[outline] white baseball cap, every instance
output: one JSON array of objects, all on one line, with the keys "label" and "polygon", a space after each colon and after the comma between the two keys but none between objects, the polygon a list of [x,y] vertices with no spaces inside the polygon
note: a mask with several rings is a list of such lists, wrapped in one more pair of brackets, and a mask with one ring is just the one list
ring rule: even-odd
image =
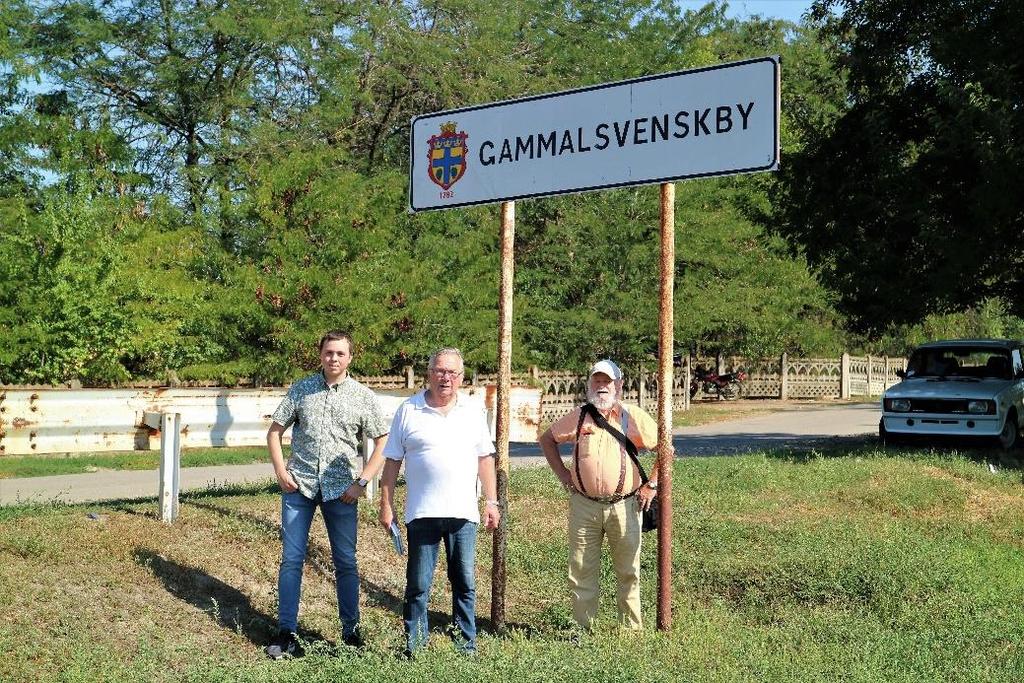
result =
[{"label": "white baseball cap", "polygon": [[604,373],[610,377],[615,381],[621,381],[623,376],[619,367],[611,360],[606,359],[597,362],[591,367],[589,375],[592,376],[597,373]]}]

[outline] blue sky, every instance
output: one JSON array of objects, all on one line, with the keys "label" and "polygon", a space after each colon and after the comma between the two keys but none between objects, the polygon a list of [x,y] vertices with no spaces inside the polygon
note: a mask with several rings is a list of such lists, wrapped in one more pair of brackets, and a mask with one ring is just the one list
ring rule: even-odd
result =
[{"label": "blue sky", "polygon": [[[730,17],[742,19],[756,14],[765,17],[783,19],[799,23],[802,14],[810,8],[813,0],[729,0],[726,14]],[[677,4],[685,10],[697,10],[710,0],[677,0]]]}]

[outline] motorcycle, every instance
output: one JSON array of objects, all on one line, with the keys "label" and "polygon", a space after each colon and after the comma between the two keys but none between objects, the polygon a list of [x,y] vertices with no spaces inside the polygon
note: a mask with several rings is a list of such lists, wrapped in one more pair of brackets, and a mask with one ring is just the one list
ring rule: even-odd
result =
[{"label": "motorcycle", "polygon": [[715,395],[719,399],[732,400],[738,398],[743,391],[743,383],[749,375],[742,370],[731,373],[725,373],[720,375],[716,372],[699,367],[694,370],[689,390],[691,400],[697,394],[698,390],[702,390],[703,394],[708,397]]}]

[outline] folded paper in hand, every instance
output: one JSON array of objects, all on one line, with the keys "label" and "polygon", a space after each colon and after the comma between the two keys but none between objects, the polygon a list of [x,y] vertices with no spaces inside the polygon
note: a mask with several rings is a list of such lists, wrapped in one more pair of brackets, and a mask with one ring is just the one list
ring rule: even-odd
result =
[{"label": "folded paper in hand", "polygon": [[390,528],[390,535],[395,550],[398,555],[404,555],[404,547],[401,532],[397,522],[392,521]]}]

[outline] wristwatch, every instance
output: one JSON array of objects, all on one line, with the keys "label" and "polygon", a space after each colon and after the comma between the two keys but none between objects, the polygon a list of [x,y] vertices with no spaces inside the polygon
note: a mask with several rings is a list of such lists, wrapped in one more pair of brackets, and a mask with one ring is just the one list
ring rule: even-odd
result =
[{"label": "wristwatch", "polygon": [[647,480],[646,485],[647,487],[653,490],[657,490],[658,489],[658,485],[656,481],[652,480]]},{"label": "wristwatch", "polygon": [[360,478],[356,483],[358,484],[357,485],[363,488],[366,488],[369,482],[369,480],[365,478]]}]

